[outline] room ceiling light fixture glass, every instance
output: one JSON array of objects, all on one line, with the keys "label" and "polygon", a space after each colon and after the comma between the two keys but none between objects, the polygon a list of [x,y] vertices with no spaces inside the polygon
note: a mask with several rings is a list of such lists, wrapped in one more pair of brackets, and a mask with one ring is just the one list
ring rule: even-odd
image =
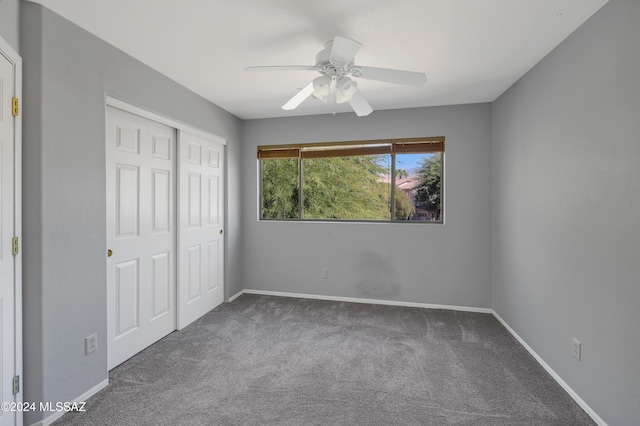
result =
[{"label": "room ceiling light fixture glass", "polygon": [[344,76],[339,78],[336,84],[336,103],[340,104],[349,101],[354,95],[358,88],[357,83],[350,79],[349,77]]},{"label": "room ceiling light fixture glass", "polygon": [[313,79],[313,94],[312,92],[313,97],[327,103],[327,99],[330,93],[332,78],[328,76],[321,76]]}]

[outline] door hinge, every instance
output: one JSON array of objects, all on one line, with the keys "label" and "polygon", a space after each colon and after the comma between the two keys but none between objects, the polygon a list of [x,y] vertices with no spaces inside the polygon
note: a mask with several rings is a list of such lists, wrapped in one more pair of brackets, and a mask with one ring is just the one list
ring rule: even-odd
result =
[{"label": "door hinge", "polygon": [[20,391],[20,376],[17,375],[13,377],[12,387],[13,391],[13,395],[17,395]]},{"label": "door hinge", "polygon": [[19,238],[17,237],[13,237],[12,240],[12,254],[14,255],[18,255],[19,253]]},{"label": "door hinge", "polygon": [[13,99],[12,97],[12,112],[13,116],[18,116],[19,114],[19,99],[14,97]]}]

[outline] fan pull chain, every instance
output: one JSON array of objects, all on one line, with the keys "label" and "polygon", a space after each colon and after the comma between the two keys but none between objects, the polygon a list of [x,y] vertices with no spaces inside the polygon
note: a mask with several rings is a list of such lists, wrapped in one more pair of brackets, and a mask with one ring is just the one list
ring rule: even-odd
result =
[{"label": "fan pull chain", "polygon": [[335,116],[336,114],[337,95],[336,78],[335,76],[332,77],[333,87],[334,89],[332,93],[333,93],[332,98],[333,102],[332,103],[332,115]]}]

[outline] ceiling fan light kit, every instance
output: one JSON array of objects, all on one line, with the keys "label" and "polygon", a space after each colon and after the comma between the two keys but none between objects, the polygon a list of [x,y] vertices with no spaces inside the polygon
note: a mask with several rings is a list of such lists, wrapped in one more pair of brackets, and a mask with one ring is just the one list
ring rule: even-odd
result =
[{"label": "ceiling fan light kit", "polygon": [[330,93],[332,80],[331,77],[323,75],[313,80],[313,89],[314,89],[312,94],[315,98],[320,100],[326,103],[328,97]]},{"label": "ceiling fan light kit", "polygon": [[351,100],[353,96],[357,90],[357,83],[351,80],[349,77],[343,76],[338,79],[336,85],[336,103],[340,104]]},{"label": "ceiling fan light kit", "polygon": [[372,108],[359,90],[357,83],[349,77],[366,79],[396,84],[418,87],[426,84],[426,75],[423,73],[382,68],[358,66],[354,65],[353,59],[363,44],[351,39],[337,36],[333,40],[326,43],[325,48],[316,54],[316,65],[261,66],[244,68],[248,71],[271,71],[294,70],[315,71],[322,74],[297,92],[289,101],[282,106],[285,111],[294,109],[311,96],[326,103],[331,91],[332,84],[335,88],[334,105],[348,102],[358,116],[366,116],[372,112]]}]

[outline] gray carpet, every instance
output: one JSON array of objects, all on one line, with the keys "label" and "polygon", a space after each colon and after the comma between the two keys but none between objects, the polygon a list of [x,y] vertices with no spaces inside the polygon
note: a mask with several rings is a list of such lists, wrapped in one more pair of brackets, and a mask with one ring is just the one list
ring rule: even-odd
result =
[{"label": "gray carpet", "polygon": [[110,372],[110,385],[88,401],[86,413],[68,413],[55,425],[445,425],[591,425],[595,424],[509,333],[489,314],[250,295],[243,295],[232,303],[224,304],[182,331],[173,333]]}]

